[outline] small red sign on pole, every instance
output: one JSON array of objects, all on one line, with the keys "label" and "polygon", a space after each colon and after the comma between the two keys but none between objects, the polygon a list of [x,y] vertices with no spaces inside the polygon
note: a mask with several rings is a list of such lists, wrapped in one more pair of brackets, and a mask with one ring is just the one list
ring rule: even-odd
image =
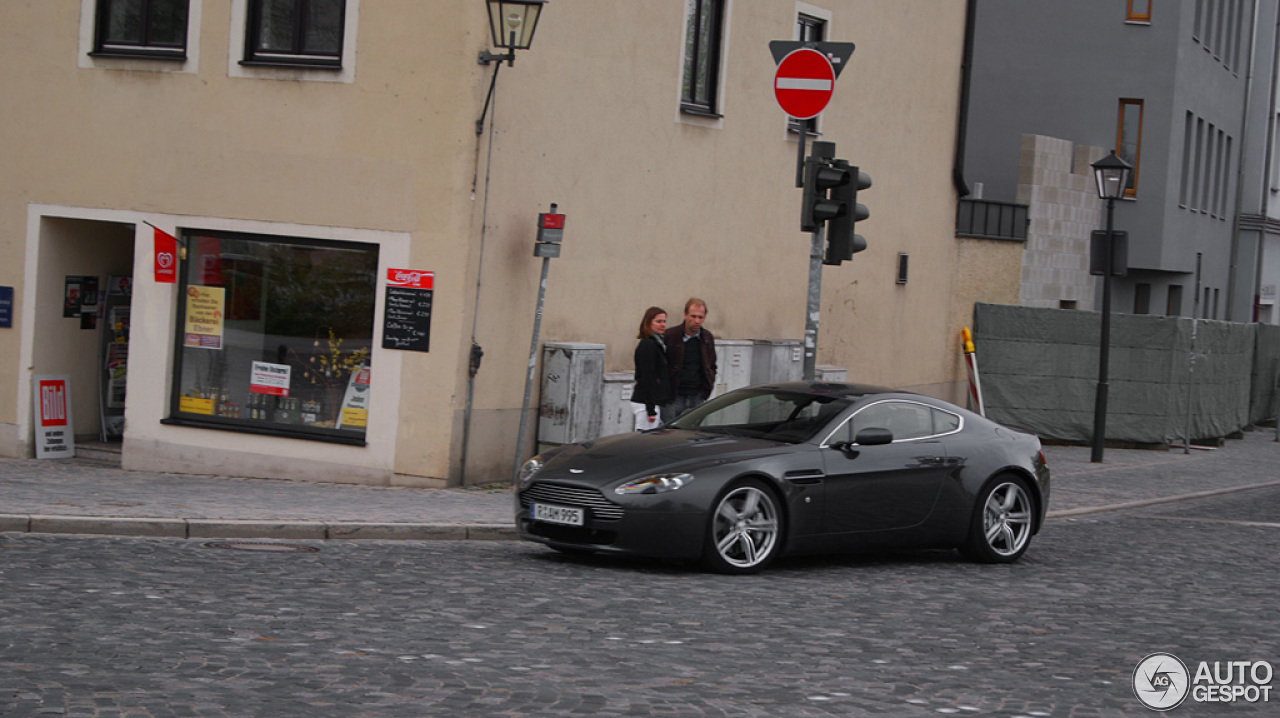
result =
[{"label": "small red sign on pole", "polygon": [[774,79],[775,96],[780,107],[791,117],[802,120],[813,118],[822,112],[830,101],[834,91],[835,72],[829,59],[823,53],[807,48],[802,48],[789,53],[779,62]]}]

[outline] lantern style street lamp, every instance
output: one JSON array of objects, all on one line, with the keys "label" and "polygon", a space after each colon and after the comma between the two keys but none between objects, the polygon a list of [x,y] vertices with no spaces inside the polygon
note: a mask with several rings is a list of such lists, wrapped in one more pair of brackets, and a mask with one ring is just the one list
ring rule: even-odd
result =
[{"label": "lantern style street lamp", "polygon": [[1091,463],[1101,463],[1103,459],[1108,390],[1108,374],[1110,339],[1110,299],[1111,279],[1113,272],[1113,218],[1115,201],[1123,197],[1132,166],[1112,153],[1092,165],[1094,172],[1099,197],[1107,202],[1106,228],[1103,252],[1105,257],[1104,264],[1101,337],[1100,335],[1099,367],[1095,403],[1094,429],[1091,456]]},{"label": "lantern style street lamp", "polygon": [[544,0],[488,0],[487,5],[493,44],[497,47],[507,49],[508,53],[497,55],[482,50],[479,57],[479,64],[487,65],[494,61],[501,62],[505,60],[509,66],[514,66],[515,50],[525,50],[530,48]]},{"label": "lantern style street lamp", "polygon": [[486,50],[479,52],[478,63],[482,65],[496,64],[481,116],[476,122],[476,136],[482,135],[486,115],[493,96],[498,72],[504,59],[510,67],[514,65],[515,51],[529,49],[545,0],[486,0],[493,44],[509,51],[505,54],[493,54]]}]

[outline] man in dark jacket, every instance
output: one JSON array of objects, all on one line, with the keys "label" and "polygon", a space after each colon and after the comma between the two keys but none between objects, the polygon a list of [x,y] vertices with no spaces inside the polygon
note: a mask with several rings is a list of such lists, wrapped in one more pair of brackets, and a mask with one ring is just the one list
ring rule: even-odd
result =
[{"label": "man in dark jacket", "polygon": [[662,421],[666,424],[709,398],[713,389],[717,370],[714,339],[710,331],[701,327],[707,315],[707,307],[704,301],[695,297],[688,300],[685,305],[682,324],[666,329],[665,336],[668,365],[675,396],[672,402],[661,407]]}]

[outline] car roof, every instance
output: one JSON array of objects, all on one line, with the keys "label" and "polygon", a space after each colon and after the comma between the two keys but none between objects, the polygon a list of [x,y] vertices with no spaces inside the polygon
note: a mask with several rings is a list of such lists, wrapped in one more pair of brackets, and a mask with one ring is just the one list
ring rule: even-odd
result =
[{"label": "car roof", "polygon": [[746,388],[754,390],[777,390],[818,395],[835,396],[852,399],[858,399],[869,395],[884,394],[911,394],[903,391],[873,385],[809,381],[798,381],[756,385]]}]

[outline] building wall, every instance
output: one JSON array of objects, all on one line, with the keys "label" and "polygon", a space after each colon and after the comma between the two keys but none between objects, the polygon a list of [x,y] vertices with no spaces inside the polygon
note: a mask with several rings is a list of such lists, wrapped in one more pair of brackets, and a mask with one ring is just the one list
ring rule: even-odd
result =
[{"label": "building wall", "polygon": [[1105,154],[1099,148],[1075,145],[1069,141],[1034,135],[1023,135],[1017,201],[1028,205],[1029,222],[1027,247],[1022,257],[1022,276],[1017,304],[1027,307],[1093,309],[1096,279],[1089,274],[1091,232],[1100,225],[1104,205],[1097,195],[1091,164]]},{"label": "building wall", "polygon": [[[606,371],[628,371],[639,317],[650,304],[665,306],[676,324],[685,299],[695,294],[709,303],[708,329],[727,339],[800,339],[804,330],[809,236],[800,231],[795,138],[772,95],[771,40],[794,38],[797,12],[827,19],[830,39],[858,46],[819,125],[823,138],[875,180],[861,199],[872,211],[863,229],[871,246],[843,266],[824,269],[818,363],[847,368],[849,379],[954,395],[963,374],[956,337],[974,302],[1014,295],[1010,280],[975,283],[960,273],[1011,265],[1011,246],[954,240],[955,194],[951,182],[964,22],[963,3],[927,2],[728,0],[717,118],[691,116],[679,110],[685,4],[560,0],[546,7],[532,49],[520,52],[514,66],[478,66],[475,54],[490,47],[483,3],[460,0],[352,2],[348,58],[341,73],[246,67],[238,63],[244,4],[193,0],[192,49],[181,64],[86,57],[92,0],[75,3],[6,3],[0,10],[0,65],[25,68],[7,81],[12,101],[0,108],[0,254],[0,284],[15,286],[18,342],[0,342],[0,435],[6,454],[30,453],[30,374],[57,365],[43,342],[67,331],[46,305],[63,272],[108,272],[106,257],[87,270],[55,257],[66,228],[82,228],[68,242],[87,246],[110,234],[135,276],[134,338],[124,452],[126,467],[347,481],[435,485],[507,481],[514,456],[542,261],[532,256],[537,215],[555,202],[567,218],[562,256],[551,261],[539,341],[594,341],[606,345]],[[379,273],[395,266],[436,272],[430,353],[381,349],[375,333],[369,445],[358,447],[167,425],[177,299],[173,287],[151,279],[152,235],[146,221],[164,229],[231,230],[369,243],[381,247]],[[485,354],[473,384],[466,369],[473,337]],[[499,75],[481,136],[474,129],[495,71]],[[909,282],[895,284],[899,253],[910,255]]]},{"label": "building wall", "polygon": [[[1129,231],[1131,276],[1115,281],[1115,307],[1128,311],[1138,282],[1151,286],[1153,306],[1164,307],[1171,286],[1182,287],[1184,316],[1190,314],[1198,252],[1201,256],[1201,283],[1225,298],[1234,274],[1241,294],[1250,294],[1256,270],[1256,242],[1231,255],[1240,238],[1233,236],[1232,220],[1240,211],[1240,187],[1253,196],[1262,182],[1259,159],[1263,154],[1273,50],[1276,4],[1273,0],[1250,3],[1153,3],[1150,22],[1126,21],[1126,4],[1097,0],[1068,3],[979,0],[968,161],[971,179],[984,184],[988,199],[1009,200],[1017,189],[1018,138],[1029,133],[1110,149],[1116,146],[1120,99],[1144,101],[1136,197],[1116,203],[1115,227]],[[1188,116],[1194,136],[1213,137],[1214,147],[1185,142]],[[1230,165],[1219,163],[1230,138]],[[1250,319],[1237,307],[1235,320]],[[1252,41],[1256,6],[1257,37]]]}]

